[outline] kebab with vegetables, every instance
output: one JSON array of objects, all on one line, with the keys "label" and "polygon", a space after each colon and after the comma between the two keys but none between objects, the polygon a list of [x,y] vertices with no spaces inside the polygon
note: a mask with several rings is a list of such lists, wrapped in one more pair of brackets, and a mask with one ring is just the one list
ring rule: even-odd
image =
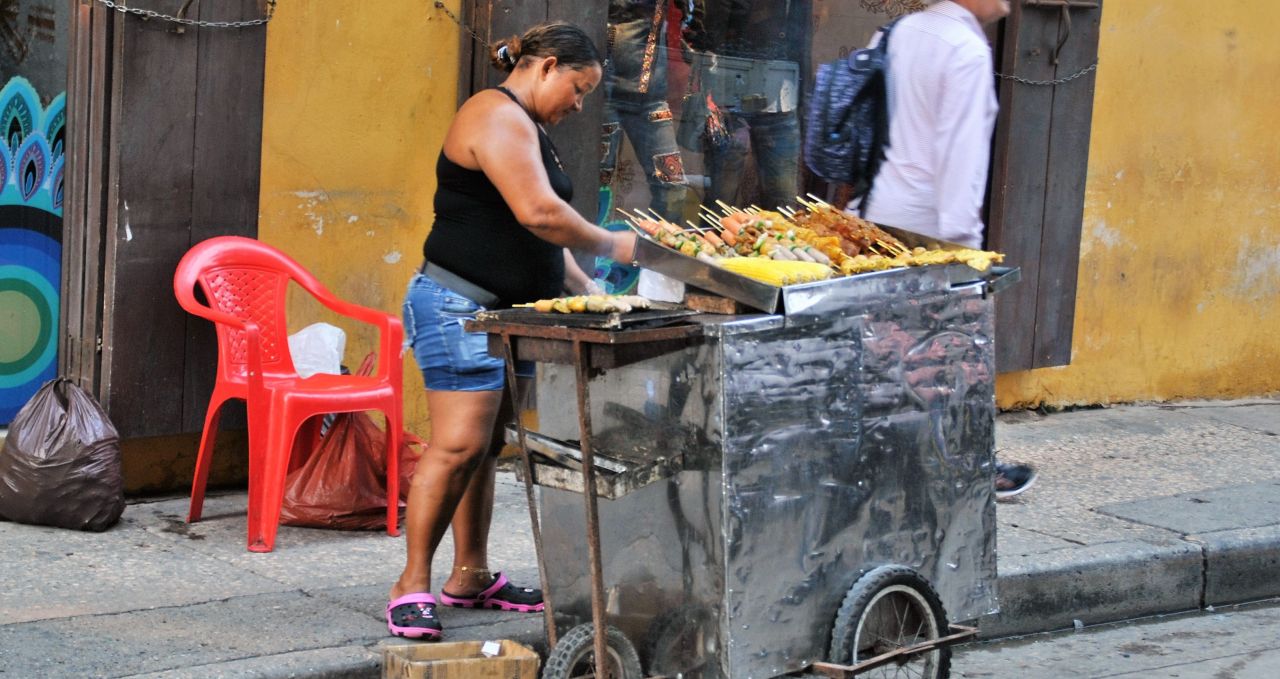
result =
[{"label": "kebab with vegetables", "polygon": [[830,266],[832,262],[831,258],[812,242],[817,237],[811,230],[799,228],[780,213],[760,210],[756,208],[750,211],[731,212],[718,219],[726,244],[732,240],[735,251],[742,256],[761,256],[783,261],[798,261],[816,263]]}]

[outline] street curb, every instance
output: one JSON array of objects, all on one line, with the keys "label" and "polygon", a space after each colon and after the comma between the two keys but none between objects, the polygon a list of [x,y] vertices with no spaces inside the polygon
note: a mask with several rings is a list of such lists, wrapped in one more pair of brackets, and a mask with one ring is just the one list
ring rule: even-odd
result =
[{"label": "street curb", "polygon": [[1160,544],[1144,541],[1123,541],[1037,554],[1008,557],[1002,560],[997,585],[1000,613],[978,620],[979,638],[989,639],[1070,628],[1079,620],[1084,624],[1094,624],[1160,613],[1180,612],[1200,608],[1204,577],[1204,560],[1200,546],[1182,541],[1173,540]]},{"label": "street curb", "polygon": [[1213,532],[1157,544],[1149,541],[1124,541],[1002,559],[997,585],[1000,613],[978,620],[979,639],[991,639],[1052,631],[1161,614],[1171,614],[1220,605],[1260,600],[1280,596],[1280,525]]},{"label": "street curb", "polygon": [[1253,601],[1280,596],[1280,525],[1229,530],[1186,536],[1188,541],[1202,545],[1205,562],[1204,604],[1212,606]]},{"label": "street curb", "polygon": [[160,672],[131,675],[131,679],[380,679],[382,671],[380,650],[375,651],[360,645],[351,645],[307,650],[235,660]]},{"label": "street curb", "polygon": [[[1280,596],[1280,525],[1213,532],[1165,541],[1132,540],[1002,558],[997,586],[1000,613],[979,619],[979,639],[993,639],[1074,628],[1078,623],[1091,625]],[[134,679],[250,678],[255,679],[380,679],[383,647],[423,643],[389,637],[377,643],[315,649],[141,675]],[[527,629],[489,630],[545,653],[539,628],[536,632]],[[452,641],[466,640],[476,636],[463,626]]]}]

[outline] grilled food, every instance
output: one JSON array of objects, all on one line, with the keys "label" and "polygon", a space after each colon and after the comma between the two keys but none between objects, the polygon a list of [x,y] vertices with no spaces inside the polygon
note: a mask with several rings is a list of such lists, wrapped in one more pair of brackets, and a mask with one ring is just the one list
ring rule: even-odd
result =
[{"label": "grilled food", "polygon": [[518,308],[532,308],[539,313],[626,313],[650,308],[651,303],[649,299],[638,295],[584,295],[540,300],[532,303],[512,305]]},{"label": "grilled food", "polygon": [[782,286],[829,279],[833,272],[829,266],[812,262],[788,261],[754,257],[739,257],[719,259],[719,267],[770,285]]}]

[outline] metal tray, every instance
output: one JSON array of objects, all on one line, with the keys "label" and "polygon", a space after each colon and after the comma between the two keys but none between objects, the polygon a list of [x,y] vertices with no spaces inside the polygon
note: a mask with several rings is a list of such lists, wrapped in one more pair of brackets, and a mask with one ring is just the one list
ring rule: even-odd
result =
[{"label": "metal tray", "polygon": [[[995,292],[1019,280],[1020,272],[1017,267],[993,266],[988,272],[980,272],[962,264],[942,264],[875,271],[785,287],[772,286],[740,275],[672,250],[641,235],[637,241],[636,260],[639,265],[711,293],[717,294],[766,313],[787,314],[789,293],[809,295],[855,287],[860,281],[893,276],[939,276],[952,282],[984,282],[990,292]],[[885,229],[911,246],[920,245],[933,248],[957,249],[963,246],[943,241],[931,240],[913,233],[891,228]]]},{"label": "metal tray", "polygon": [[638,236],[635,256],[636,263],[640,266],[671,277],[706,291],[732,299],[752,308],[769,313],[781,312],[781,288],[768,285],[688,256],[659,244],[644,236]]},{"label": "metal tray", "polygon": [[498,321],[523,324],[606,330],[616,330],[659,327],[699,313],[684,306],[662,302],[651,302],[651,307],[646,310],[607,314],[586,312],[576,313],[538,312],[531,308],[517,308],[478,312],[476,316],[477,321]]}]

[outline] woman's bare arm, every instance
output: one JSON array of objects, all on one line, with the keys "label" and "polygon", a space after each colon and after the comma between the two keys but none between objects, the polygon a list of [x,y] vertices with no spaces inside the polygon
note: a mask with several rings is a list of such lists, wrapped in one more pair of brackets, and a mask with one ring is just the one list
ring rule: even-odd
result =
[{"label": "woman's bare arm", "polygon": [[459,112],[460,134],[479,167],[494,184],[521,224],[544,240],[563,247],[571,247],[610,257],[618,261],[631,261],[634,251],[634,235],[624,232],[610,232],[587,221],[568,203],[555,194],[543,164],[536,126],[515,102],[492,101],[469,111],[467,105]]},{"label": "woman's bare arm", "polygon": [[600,294],[604,291],[600,287],[578,264],[571,251],[567,247],[564,251],[565,265],[565,287],[571,292],[578,294]]}]

